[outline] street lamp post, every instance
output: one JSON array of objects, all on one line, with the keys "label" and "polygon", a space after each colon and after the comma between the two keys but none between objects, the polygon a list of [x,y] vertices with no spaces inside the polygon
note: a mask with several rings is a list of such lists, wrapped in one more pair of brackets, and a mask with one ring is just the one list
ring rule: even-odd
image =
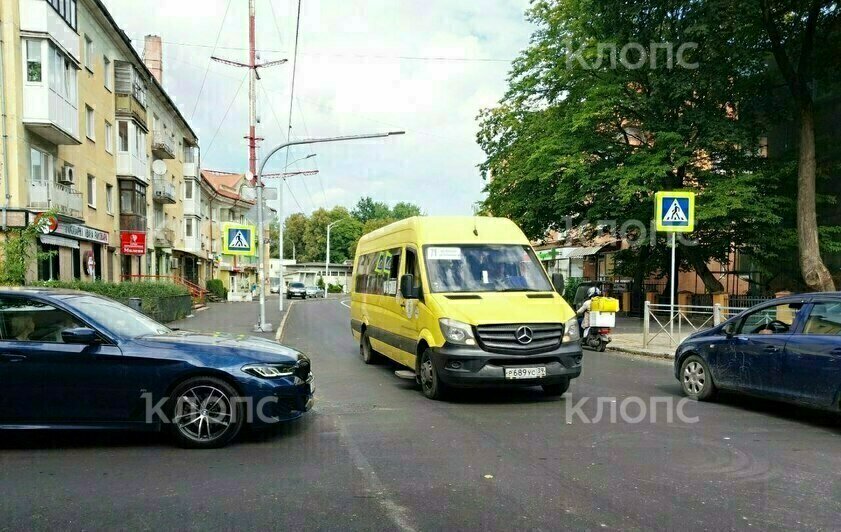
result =
[{"label": "street lamp post", "polygon": [[[262,177],[266,165],[273,155],[279,151],[290,146],[309,144],[346,141],[371,138],[380,138],[395,135],[403,135],[405,131],[394,131],[385,133],[356,135],[308,139],[287,142],[272,149],[263,160],[259,168],[256,183],[258,204],[262,204],[263,189],[264,185]],[[260,306],[259,321],[255,326],[255,331],[268,332],[272,330],[271,324],[265,322],[265,289],[263,278],[265,274],[264,267],[264,245],[258,248],[260,263],[259,270],[261,279],[260,288]],[[280,256],[283,249],[282,200],[278,211]],[[258,231],[262,238],[264,229],[262,213],[258,218]],[[281,259],[279,276],[283,280],[284,270],[283,263]],[[283,311],[283,299],[281,295],[280,300],[280,310]],[[281,193],[278,198],[283,198]]]}]

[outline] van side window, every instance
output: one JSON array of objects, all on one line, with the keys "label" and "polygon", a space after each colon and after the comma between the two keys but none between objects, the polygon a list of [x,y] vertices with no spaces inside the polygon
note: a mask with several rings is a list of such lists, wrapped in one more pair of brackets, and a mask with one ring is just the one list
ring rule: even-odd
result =
[{"label": "van side window", "polygon": [[355,288],[358,293],[365,293],[375,295],[396,295],[402,250],[398,248],[371,253],[359,257],[355,284]]},{"label": "van side window", "polygon": [[420,269],[417,258],[417,254],[415,250],[410,248],[406,249],[405,269],[405,273],[413,275],[414,279],[414,287],[419,295],[422,292],[421,287],[421,282]]}]

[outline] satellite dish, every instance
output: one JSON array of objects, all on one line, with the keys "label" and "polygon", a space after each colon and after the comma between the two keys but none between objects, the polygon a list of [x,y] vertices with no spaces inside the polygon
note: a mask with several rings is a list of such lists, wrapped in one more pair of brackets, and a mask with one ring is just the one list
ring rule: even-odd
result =
[{"label": "satellite dish", "polygon": [[153,172],[157,175],[162,175],[167,173],[167,167],[165,161],[159,159],[155,159],[152,164],[152,168]]}]

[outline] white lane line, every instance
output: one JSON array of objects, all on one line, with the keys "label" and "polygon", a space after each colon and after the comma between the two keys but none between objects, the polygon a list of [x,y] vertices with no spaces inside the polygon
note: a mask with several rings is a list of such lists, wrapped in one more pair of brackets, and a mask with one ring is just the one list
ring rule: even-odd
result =
[{"label": "white lane line", "polygon": [[336,423],[341,439],[345,442],[354,465],[363,476],[363,480],[368,486],[377,501],[397,528],[406,532],[413,532],[417,529],[410,515],[408,508],[399,504],[394,498],[393,494],[386,488],[365,456],[350,435],[341,417],[337,416]]},{"label": "white lane line", "polygon": [[280,342],[289,316],[291,312],[293,306],[295,302],[293,301],[289,301],[280,325],[278,328],[276,335],[276,341]]},{"label": "white lane line", "polygon": [[340,301],[340,305],[341,304],[347,308],[351,309],[350,308],[350,300],[348,299],[349,300],[344,300]]}]

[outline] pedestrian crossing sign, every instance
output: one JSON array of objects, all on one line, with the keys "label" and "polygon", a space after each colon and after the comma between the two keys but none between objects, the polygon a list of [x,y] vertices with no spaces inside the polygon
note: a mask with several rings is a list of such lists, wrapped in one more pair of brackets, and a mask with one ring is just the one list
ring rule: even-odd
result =
[{"label": "pedestrian crossing sign", "polygon": [[254,256],[256,252],[256,248],[254,240],[255,230],[254,226],[250,225],[234,224],[224,224],[222,233],[223,241],[223,254],[231,255]]},{"label": "pedestrian crossing sign", "polygon": [[694,231],[694,223],[695,211],[694,207],[695,199],[695,192],[671,191],[669,192],[657,192],[655,196],[656,212],[656,227],[657,231],[669,232],[690,232]]}]

